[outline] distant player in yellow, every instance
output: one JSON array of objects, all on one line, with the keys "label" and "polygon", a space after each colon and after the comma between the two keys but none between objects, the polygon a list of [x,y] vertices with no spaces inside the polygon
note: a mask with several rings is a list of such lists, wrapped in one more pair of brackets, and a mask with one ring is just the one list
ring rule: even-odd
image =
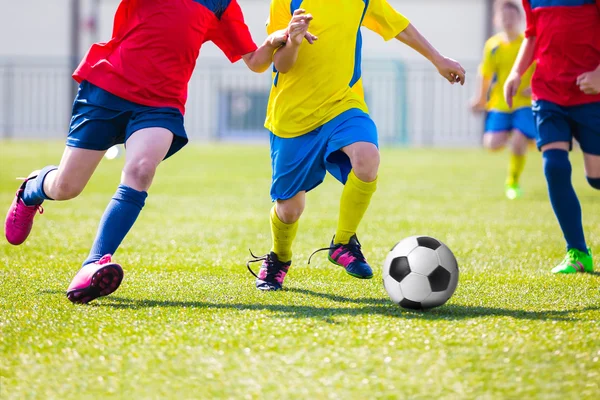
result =
[{"label": "distant player in yellow", "polygon": [[536,138],[536,128],[533,116],[530,84],[534,69],[533,65],[523,77],[519,92],[515,98],[514,108],[511,110],[504,98],[503,91],[504,84],[509,75],[524,38],[520,27],[522,20],[522,10],[515,0],[501,0],[496,2],[495,9],[495,23],[501,27],[502,31],[488,40],[485,45],[483,59],[480,69],[479,78],[479,89],[471,106],[475,112],[488,110],[483,143],[485,147],[493,151],[503,149],[512,135],[511,155],[505,189],[506,196],[510,199],[516,199],[522,195],[519,179],[524,168],[528,142]]},{"label": "distant player in yellow", "polygon": [[297,32],[289,36],[287,43],[274,53],[274,74],[265,127],[271,132],[272,183],[271,196],[275,204],[270,213],[273,246],[270,253],[250,262],[263,262],[255,286],[261,290],[280,290],[292,261],[292,244],[298,228],[298,221],[304,209],[306,193],[320,185],[328,172],[344,184],[337,229],[328,251],[330,261],[344,268],[347,273],[357,278],[370,279],[374,274],[363,256],[356,232],[376,189],[379,163],[378,138],[375,125],[369,116],[363,93],[361,77],[361,25],[375,32],[387,40],[395,38],[416,50],[433,63],[443,77],[452,83],[464,83],[465,71],[458,62],[440,55],[406,18],[390,6],[386,0],[272,0],[267,31],[273,32],[286,27],[293,13],[304,14],[306,9],[314,19],[304,23],[319,39],[313,46],[303,40],[304,32]]}]

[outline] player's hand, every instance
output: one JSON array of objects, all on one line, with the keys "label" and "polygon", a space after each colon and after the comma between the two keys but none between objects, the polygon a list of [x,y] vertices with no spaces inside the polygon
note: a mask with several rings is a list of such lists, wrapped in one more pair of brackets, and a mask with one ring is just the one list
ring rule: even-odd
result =
[{"label": "player's hand", "polygon": [[312,14],[306,14],[306,11],[303,9],[299,9],[295,11],[293,16],[288,26],[287,31],[289,35],[288,41],[295,45],[300,45],[305,38],[311,44],[319,38],[311,34],[308,30],[310,23],[313,19]]},{"label": "player's hand", "polygon": [[487,103],[486,99],[482,98],[476,98],[471,101],[470,107],[472,111],[472,112],[476,113],[485,112]]},{"label": "player's hand", "polygon": [[272,34],[267,37],[267,41],[269,45],[275,48],[278,48],[286,44],[289,35],[287,29],[283,29],[272,33]]},{"label": "player's hand", "polygon": [[581,75],[577,79],[577,84],[582,92],[589,95],[593,95],[600,94],[600,66],[594,71],[588,72]]},{"label": "player's hand", "polygon": [[434,63],[439,73],[445,78],[452,84],[457,83],[464,85],[465,81],[465,76],[466,72],[464,68],[456,61],[450,58],[442,57]]},{"label": "player's hand", "polygon": [[521,78],[518,73],[512,72],[507,79],[504,86],[504,93],[505,99],[509,107],[512,109],[513,105],[513,99],[516,95],[521,84]]}]

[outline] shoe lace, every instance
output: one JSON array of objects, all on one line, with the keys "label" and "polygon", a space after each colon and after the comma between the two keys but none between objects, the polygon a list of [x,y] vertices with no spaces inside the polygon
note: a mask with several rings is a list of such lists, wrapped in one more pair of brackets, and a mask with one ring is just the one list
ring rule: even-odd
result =
[{"label": "shoe lace", "polygon": [[313,256],[318,253],[324,251],[328,251],[335,250],[341,246],[345,248],[353,257],[360,261],[365,262],[366,260],[362,252],[360,243],[356,242],[357,243],[351,243],[339,245],[340,244],[318,249],[314,251],[309,258],[308,263],[310,265]]},{"label": "shoe lace", "polygon": [[36,206],[15,207],[13,215],[13,224],[18,227],[21,228],[27,227],[25,221],[27,221],[31,215],[37,212],[43,214],[45,209],[40,205],[34,205]]},{"label": "shoe lace", "polygon": [[274,280],[279,277],[279,274],[284,270],[279,263],[275,262],[272,257],[270,253],[263,256],[257,256],[249,249],[251,255],[253,259],[249,260],[246,265],[251,274],[258,279],[260,279],[258,275],[253,271],[250,264],[254,263],[263,262],[266,266],[267,273],[265,278],[267,281]]},{"label": "shoe lace", "polygon": [[565,261],[570,262],[575,262],[579,260],[579,258],[588,254],[576,249],[572,248],[567,251],[567,255],[565,257]]}]

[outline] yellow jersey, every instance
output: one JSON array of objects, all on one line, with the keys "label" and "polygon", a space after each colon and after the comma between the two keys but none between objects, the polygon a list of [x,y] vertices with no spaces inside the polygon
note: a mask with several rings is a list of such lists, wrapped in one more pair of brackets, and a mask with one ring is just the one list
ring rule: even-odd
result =
[{"label": "yellow jersey", "polygon": [[362,39],[360,29],[362,25],[377,33],[386,40],[391,40],[408,27],[409,21],[383,0],[272,0],[267,28],[268,34],[287,27],[293,12],[299,8],[303,8],[314,17],[309,30],[320,38],[312,46],[304,40],[300,47],[297,61],[289,72],[282,74],[274,69],[272,86],[268,106],[265,127],[277,136],[285,138],[297,137],[312,131],[328,122],[345,111],[355,108],[368,112],[364,97],[361,75],[361,53]]},{"label": "yellow jersey", "polygon": [[[513,41],[508,41],[504,33],[500,33],[490,38],[486,43],[484,49],[483,61],[480,67],[480,72],[483,77],[492,80],[487,107],[488,111],[510,112],[511,110],[505,100],[503,91],[504,85],[512,69],[514,63],[517,57],[525,35],[521,35]],[[532,76],[535,69],[533,64],[523,76],[521,85],[517,94],[514,98],[513,109],[531,107],[532,101],[531,96],[522,95],[523,90],[530,88]]]}]

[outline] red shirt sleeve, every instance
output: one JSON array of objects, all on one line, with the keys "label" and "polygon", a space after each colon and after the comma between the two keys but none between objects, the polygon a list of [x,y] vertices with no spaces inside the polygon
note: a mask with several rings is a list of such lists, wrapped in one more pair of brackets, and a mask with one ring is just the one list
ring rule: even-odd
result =
[{"label": "red shirt sleeve", "polygon": [[525,37],[533,37],[537,36],[535,16],[533,12],[531,7],[530,0],[522,0],[526,16],[526,24]]},{"label": "red shirt sleeve", "polygon": [[245,23],[242,11],[236,0],[232,0],[228,7],[215,27],[210,32],[209,39],[219,47],[232,63],[241,59],[241,56],[255,51],[257,47],[252,38],[248,28]]}]

